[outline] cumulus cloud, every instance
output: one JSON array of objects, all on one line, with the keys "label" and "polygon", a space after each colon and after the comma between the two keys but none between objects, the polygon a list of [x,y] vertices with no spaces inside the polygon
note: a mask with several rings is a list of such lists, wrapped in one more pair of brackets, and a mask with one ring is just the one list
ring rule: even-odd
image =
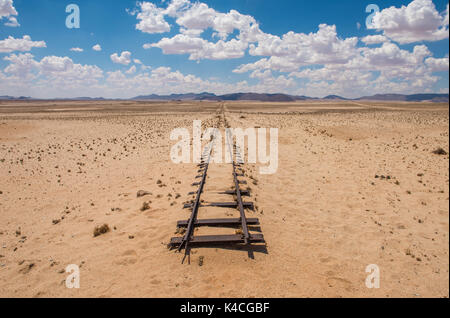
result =
[{"label": "cumulus cloud", "polygon": [[131,52],[127,51],[123,51],[120,56],[116,53],[112,54],[110,57],[113,62],[118,64],[129,65],[131,62]]},{"label": "cumulus cloud", "polygon": [[24,35],[22,39],[18,38],[17,39],[11,36],[1,41],[0,42],[0,53],[10,53],[16,51],[23,51],[21,52],[29,51],[34,47],[41,48],[45,48],[47,44],[43,41],[32,41],[30,36],[28,35]]},{"label": "cumulus cloud", "polygon": [[247,45],[246,43],[235,39],[228,41],[219,40],[218,42],[213,43],[203,39],[182,34],[179,34],[171,38],[164,38],[157,43],[144,45],[144,48],[157,47],[162,49],[165,54],[188,54],[190,55],[189,59],[194,60],[206,59],[217,60],[235,58],[239,58],[244,56]]},{"label": "cumulus cloud", "polygon": [[101,51],[102,49],[102,47],[98,44],[95,45],[91,48],[95,51]]},{"label": "cumulus cloud", "polygon": [[127,70],[126,73],[127,74],[132,74],[136,73],[136,66],[134,65],[130,67],[131,68]]},{"label": "cumulus cloud", "polygon": [[12,54],[4,58],[5,60],[11,63],[4,69],[5,73],[19,77],[32,78],[44,75],[50,79],[57,80],[56,82],[60,87],[62,83],[70,83],[71,80],[81,81],[85,80],[90,82],[95,79],[103,76],[103,71],[96,66],[84,65],[74,63],[69,57],[47,56],[38,61],[35,60],[33,55],[29,53],[23,54]]},{"label": "cumulus cloud", "polygon": [[8,21],[3,24],[6,26],[13,27],[17,27],[21,25],[18,22],[16,17],[13,17],[18,15],[18,13],[15,8],[12,0],[0,0],[0,21],[4,18],[8,19],[6,20]]},{"label": "cumulus cloud", "polygon": [[137,19],[141,21],[136,25],[136,29],[146,33],[162,33],[170,31],[170,26],[164,18],[165,13],[163,9],[159,8],[151,2],[143,2],[139,3],[140,11],[137,15]]},{"label": "cumulus cloud", "polygon": [[425,60],[425,64],[429,67],[430,71],[435,72],[440,72],[449,71],[449,58],[448,56],[444,58],[436,58],[430,57]]},{"label": "cumulus cloud", "polygon": [[356,46],[358,42],[358,38],[354,37],[343,39],[338,37],[335,25],[320,24],[318,32],[306,34],[302,33],[289,32],[281,37],[270,35],[265,35],[259,40],[257,45],[250,45],[250,54],[257,56],[269,56],[284,57],[286,60],[294,62],[298,65],[307,64],[344,63],[357,54]]},{"label": "cumulus cloud", "polygon": [[5,26],[12,27],[19,27],[20,25],[15,17],[9,17],[7,22],[4,23]]},{"label": "cumulus cloud", "polygon": [[446,12],[442,15],[436,10],[435,6],[431,0],[414,0],[407,6],[403,6],[399,8],[393,7],[388,8],[376,13],[373,19],[373,24],[374,28],[383,31],[384,35],[401,44],[412,43],[420,41],[438,41],[449,37],[449,8],[448,3]]},{"label": "cumulus cloud", "polygon": [[7,17],[8,17],[11,15],[18,15],[18,13],[14,7],[13,5],[13,1],[11,0],[0,0],[0,18]]},{"label": "cumulus cloud", "polygon": [[78,64],[68,57],[49,56],[37,61],[31,53],[12,54],[4,58],[10,63],[0,74],[0,92],[7,93],[17,92],[18,95],[27,95],[42,98],[88,96],[98,96],[101,91],[101,96],[114,98],[119,97],[127,98],[150,93],[165,94],[209,91],[222,94],[240,91],[264,92],[275,93],[295,86],[294,80],[283,76],[274,76],[268,73],[263,76],[258,76],[261,80],[258,84],[250,85],[245,81],[234,83],[226,83],[222,81],[206,80],[191,74],[184,74],[177,70],[173,70],[169,67],[161,67],[143,72],[138,72],[134,65],[125,72],[119,70],[105,73],[95,65],[84,65]]},{"label": "cumulus cloud", "polygon": [[70,51],[77,52],[83,52],[84,50],[83,49],[78,47],[73,47],[75,48],[71,48]]},{"label": "cumulus cloud", "polygon": [[[157,43],[148,43],[143,46],[147,49],[154,47],[161,48],[165,54],[188,54],[191,60],[211,59],[216,60],[238,58],[243,57],[250,41],[256,39],[256,36],[263,34],[254,18],[248,15],[244,15],[235,10],[225,13],[219,12],[200,2],[192,3],[188,0],[172,0],[169,4],[166,9],[158,8],[153,4],[149,3],[143,3],[140,5],[141,11],[137,18],[141,20],[137,26],[139,30],[149,33],[158,33],[152,29],[156,29],[159,33],[170,31],[170,27],[164,19],[165,15],[176,19],[176,22],[180,29],[180,33],[170,38],[165,37]],[[206,29],[212,29],[214,37],[220,39],[216,42],[211,42],[200,37]],[[235,30],[239,30],[239,35],[231,40],[227,39]],[[141,18],[146,16],[146,20]]]},{"label": "cumulus cloud", "polygon": [[4,58],[4,60],[11,62],[4,70],[5,73],[11,74],[19,78],[33,78],[36,76],[31,71],[37,67],[37,63],[34,59],[33,55],[29,53],[20,54],[19,55],[13,54]]},{"label": "cumulus cloud", "polygon": [[382,35],[370,35],[362,38],[361,41],[365,43],[367,45],[376,44],[380,44],[386,42],[390,41],[389,40],[388,38]]},{"label": "cumulus cloud", "polygon": [[330,64],[315,68],[307,68],[303,70],[290,73],[290,76],[309,81],[305,86],[313,91],[329,95],[330,91],[352,97],[363,94],[371,95],[377,93],[413,93],[419,91],[429,91],[439,78],[433,75],[434,72],[448,70],[448,58],[438,59],[431,57],[431,53],[425,45],[417,45],[410,51],[399,48],[396,44],[387,42],[380,47],[374,48],[361,48],[359,55],[344,64]]}]

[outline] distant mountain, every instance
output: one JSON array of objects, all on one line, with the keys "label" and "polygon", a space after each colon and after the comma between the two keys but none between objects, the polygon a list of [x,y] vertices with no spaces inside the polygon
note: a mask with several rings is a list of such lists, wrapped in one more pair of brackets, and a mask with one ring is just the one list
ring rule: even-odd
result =
[{"label": "distant mountain", "polygon": [[30,100],[32,99],[31,97],[19,96],[21,97],[16,97],[5,95],[7,96],[0,96],[0,100]]},{"label": "distant mountain", "polygon": [[281,94],[269,94],[247,93],[237,93],[235,94],[230,94],[219,96],[221,100],[234,101],[241,101],[245,100],[250,101],[260,101],[281,102],[288,102],[295,101],[295,98],[289,95]]},{"label": "distant mountain", "polygon": [[336,95],[329,95],[325,97],[322,99],[331,100],[347,100],[349,99]]},{"label": "distant mountain", "polygon": [[365,96],[354,100],[364,100],[387,101],[397,101],[418,102],[426,101],[437,102],[449,102],[449,94],[415,94],[411,95],[395,94],[379,94],[371,96]]},{"label": "distant mountain", "polygon": [[105,98],[101,97],[94,98],[88,97],[75,97],[77,98],[63,99],[65,100],[69,100],[86,101],[98,101],[105,100]]},{"label": "distant mountain", "polygon": [[[297,96],[285,94],[273,94],[251,93],[238,93],[222,95],[216,95],[212,93],[204,92],[198,94],[192,93],[182,94],[160,95],[155,94],[138,96],[131,99],[132,100],[151,101],[172,101],[176,100],[181,101],[231,101],[251,101],[274,102],[288,102],[310,100],[320,100],[320,98],[316,98],[305,96]],[[329,95],[321,99],[324,100],[352,100],[389,101],[420,102],[424,101],[445,103],[449,103],[449,94],[414,94],[410,95],[396,94],[377,94],[372,96],[367,96],[351,99],[336,95]],[[93,101],[114,100],[120,99],[106,99],[102,97],[93,98],[91,97],[77,97],[75,98],[58,98],[53,100]],[[36,100],[35,98],[22,96],[18,97],[4,95],[6,96],[0,96],[0,100]]]},{"label": "distant mountain", "polygon": [[157,100],[161,101],[178,100],[205,100],[220,101],[218,100],[227,101],[241,101],[245,100],[250,101],[260,101],[283,102],[289,102],[299,100],[303,100],[314,99],[306,96],[293,96],[285,94],[270,94],[248,93],[238,93],[222,95],[216,95],[212,93],[203,92],[205,93],[196,94],[192,93],[184,94],[158,95],[154,94],[150,95],[143,95],[133,98],[133,100]]},{"label": "distant mountain", "polygon": [[157,100],[161,101],[182,100],[207,100],[209,99],[214,100],[218,100],[218,97],[214,94],[208,93],[204,93],[196,94],[192,93],[182,94],[160,95],[153,94],[149,95],[143,95],[132,98],[132,100]]},{"label": "distant mountain", "polygon": [[316,100],[320,98],[312,97],[305,96],[301,95],[303,96],[292,96],[296,101],[311,100]]}]

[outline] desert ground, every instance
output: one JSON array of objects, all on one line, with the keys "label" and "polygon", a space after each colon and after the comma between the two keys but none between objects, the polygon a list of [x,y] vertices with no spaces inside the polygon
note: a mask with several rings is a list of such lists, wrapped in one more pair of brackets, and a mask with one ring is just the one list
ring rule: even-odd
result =
[{"label": "desert ground", "polygon": [[[439,148],[449,152],[449,104],[330,101],[311,101],[287,103],[229,102],[19,101],[1,101],[0,106],[0,297],[449,297],[449,155],[432,153]],[[167,248],[168,241],[175,235],[177,220],[189,219],[190,211],[183,208],[183,203],[192,199],[193,184],[198,169],[195,164],[175,164],[170,160],[171,130],[181,127],[191,128],[194,120],[202,120],[204,128],[223,125],[223,117],[233,127],[263,127],[279,129],[279,169],[274,175],[259,175],[259,164],[245,164],[245,177],[252,196],[245,199],[255,203],[256,211],[247,211],[247,217],[258,217],[267,245],[202,247],[192,249],[191,265],[180,264],[183,255]],[[203,200],[217,200],[217,191],[229,189],[233,184],[230,165],[212,164],[209,171]],[[71,264],[80,266],[80,289],[66,289],[66,267]],[[380,270],[380,289],[370,289],[365,286],[368,264],[377,264]],[[200,209],[199,218],[239,215],[234,209],[207,208]],[[94,228],[107,223],[110,231],[94,238]],[[150,192],[146,196],[136,197],[139,190]],[[220,230],[201,228],[199,234]]]}]

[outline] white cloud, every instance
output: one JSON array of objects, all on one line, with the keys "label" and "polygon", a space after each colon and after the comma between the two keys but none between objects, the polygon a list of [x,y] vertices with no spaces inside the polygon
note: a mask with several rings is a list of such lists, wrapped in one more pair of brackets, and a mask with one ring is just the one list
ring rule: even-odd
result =
[{"label": "white cloud", "polygon": [[33,58],[35,57],[29,53],[20,54],[19,55],[13,54],[9,56],[4,57],[4,60],[11,62],[4,70],[5,73],[12,74],[19,78],[33,78],[36,76],[30,72],[37,66],[37,62]]},{"label": "white cloud", "polygon": [[367,45],[376,44],[380,44],[386,42],[390,41],[389,40],[388,38],[382,35],[370,35],[362,38],[361,41],[365,43]]},{"label": "white cloud", "polygon": [[29,53],[16,55],[16,53],[3,58],[11,63],[4,69],[5,73],[20,77],[29,77],[30,74],[39,75],[44,75],[51,78],[70,83],[71,80],[90,80],[101,77],[103,73],[97,66],[83,65],[74,63],[69,57],[47,56],[38,61],[34,60],[34,56]]},{"label": "white cloud", "polygon": [[102,47],[98,44],[95,45],[91,48],[95,51],[101,51],[102,49]]},{"label": "white cloud", "polygon": [[424,58],[431,55],[431,53],[425,45],[421,45],[415,46],[413,52],[401,49],[393,43],[385,43],[380,47],[371,49],[363,48],[363,58],[360,63],[361,63],[360,67],[369,67],[376,71],[386,67],[411,67],[419,65],[423,63]]},{"label": "white cloud", "polygon": [[29,53],[16,55],[12,54],[4,59],[11,63],[5,68],[4,73],[0,72],[0,93],[19,95],[24,95],[42,98],[86,96],[100,96],[115,98],[127,98],[150,93],[165,94],[210,91],[219,94],[231,93],[238,91],[267,92],[272,93],[279,92],[287,88],[292,88],[295,84],[293,80],[282,76],[273,77],[268,73],[262,78],[260,83],[251,86],[245,81],[234,83],[225,83],[221,81],[204,80],[192,74],[184,74],[169,67],[160,67],[149,71],[139,72],[132,67],[127,74],[120,71],[108,72],[105,76],[102,70],[94,65],[83,65],[74,63],[69,57],[48,56],[38,61]]},{"label": "white cloud", "polygon": [[357,54],[356,46],[358,41],[356,37],[342,39],[338,37],[335,25],[320,24],[318,32],[309,34],[288,32],[281,38],[271,35],[266,35],[261,38],[257,45],[250,45],[250,54],[257,56],[274,56],[283,57],[299,65],[306,64],[343,63],[344,63]]},{"label": "white cloud", "polygon": [[412,43],[420,41],[438,41],[449,37],[448,20],[448,3],[446,12],[444,16],[439,13],[431,0],[414,0],[407,6],[403,6],[399,8],[393,7],[388,8],[381,11],[376,14],[373,19],[373,24],[374,28],[383,31],[384,35],[401,44]]},{"label": "white cloud", "polygon": [[[136,27],[146,33],[154,33],[149,26],[164,25],[167,23],[164,19],[165,16],[176,18],[176,22],[180,28],[180,33],[171,38],[164,38],[157,43],[148,43],[143,46],[147,49],[153,47],[161,48],[165,54],[189,54],[191,60],[211,59],[216,60],[238,58],[243,57],[250,41],[263,34],[260,30],[258,25],[253,17],[241,14],[235,10],[225,13],[220,13],[201,2],[197,2],[193,4],[187,0],[172,0],[166,9],[158,8],[153,4],[149,3],[141,3],[141,14],[147,17],[146,21],[138,17],[141,21]],[[205,30],[210,28],[213,30],[214,36],[220,39],[216,42],[210,42],[200,37]],[[228,40],[229,35],[233,33],[237,29],[240,34],[235,38]],[[169,24],[164,28],[155,28],[162,33],[170,30]],[[156,21],[164,21],[165,23],[156,23]],[[147,23],[144,28],[143,22]]]},{"label": "white cloud", "polygon": [[136,73],[136,66],[134,65],[132,66],[131,66],[129,70],[126,71],[126,74],[132,74]]},{"label": "white cloud", "polygon": [[5,77],[0,78],[0,86],[2,91],[5,87],[12,95],[15,91],[17,95],[24,95],[43,98],[77,96],[72,94],[80,94],[84,97],[86,92],[91,92],[94,96],[100,88],[99,80],[103,79],[103,71],[95,65],[83,65],[75,63],[68,57],[46,56],[39,61],[34,59],[33,55],[29,53],[13,54],[3,58],[10,63],[4,70]]},{"label": "white cloud", "polygon": [[[331,64],[316,68],[309,68],[296,72],[292,72],[290,76],[308,81],[304,88],[323,96],[332,93],[352,97],[357,97],[365,94],[370,95],[378,93],[414,93],[431,91],[433,85],[440,79],[436,76],[432,76],[434,72],[448,69],[448,58],[438,59],[430,57],[431,53],[425,45],[418,45],[414,47],[412,52],[401,49],[394,43],[384,43],[381,47],[373,48],[361,48],[360,54],[345,64]],[[304,89],[301,93],[308,93]]]},{"label": "white cloud", "polygon": [[11,0],[0,0],[0,18],[7,17],[13,15],[17,16],[18,14],[18,13],[14,7],[13,5],[13,1]]},{"label": "white cloud", "polygon": [[425,64],[428,66],[430,71],[433,72],[438,72],[449,71],[449,58],[448,56],[444,58],[436,58],[430,57],[425,60]]},{"label": "white cloud", "polygon": [[132,61],[136,64],[142,64],[142,63],[139,59],[135,59]]},{"label": "white cloud", "polygon": [[215,43],[209,42],[201,38],[191,37],[183,34],[179,34],[171,38],[164,38],[157,43],[144,45],[144,48],[157,47],[162,49],[165,54],[188,54],[190,55],[189,59],[194,60],[206,59],[217,60],[243,57],[248,46],[246,42],[234,39],[227,41],[220,40]]},{"label": "white cloud", "polygon": [[155,6],[153,3],[147,2],[138,3],[141,11],[137,15],[137,19],[141,21],[136,25],[136,29],[137,29],[145,33],[162,33],[170,31],[170,25],[165,21],[164,16],[164,10]]},{"label": "white cloud", "polygon": [[112,61],[115,63],[120,64],[127,65],[131,63],[131,52],[127,51],[123,51],[120,56],[116,53],[115,53],[110,56]]},{"label": "white cloud", "polygon": [[4,40],[0,41],[0,53],[10,53],[16,51],[29,51],[34,47],[41,48],[45,48],[47,44],[43,41],[32,41],[30,36],[26,35],[24,35],[22,39],[18,38],[17,39],[11,36],[10,36]]},{"label": "white cloud", "polygon": [[0,0],[0,21],[4,18],[9,19],[4,24],[5,26],[12,27],[17,27],[21,25],[18,22],[16,17],[13,17],[18,15],[18,13],[13,4],[13,0]]},{"label": "white cloud", "polygon": [[4,25],[10,27],[19,27],[20,25],[15,17],[9,17],[8,20],[8,22],[5,22]]},{"label": "white cloud", "polygon": [[81,48],[77,47],[73,48],[71,48],[70,51],[77,52],[81,52],[85,51]]}]

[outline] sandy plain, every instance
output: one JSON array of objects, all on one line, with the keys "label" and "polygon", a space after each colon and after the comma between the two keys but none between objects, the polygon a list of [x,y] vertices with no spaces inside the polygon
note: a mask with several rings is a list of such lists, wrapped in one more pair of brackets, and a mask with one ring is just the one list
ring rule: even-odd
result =
[{"label": "sandy plain", "polygon": [[[231,102],[131,102],[117,101],[83,102],[59,101],[19,102],[1,101],[0,106],[0,297],[449,297],[449,156],[431,153],[438,148],[449,151],[449,105],[425,103],[345,102],[340,101],[284,103]],[[175,144],[169,137],[172,129],[182,127],[191,128],[193,120],[202,120],[205,128],[223,124],[223,117],[233,127],[279,127],[279,169],[274,175],[259,175],[259,165],[245,165],[246,176],[256,208],[255,212],[247,211],[247,217],[259,217],[267,245],[253,247],[221,247],[192,249],[191,265],[181,264],[182,255],[167,249],[167,242],[175,235],[176,221],[189,218],[189,211],[182,209],[197,174],[196,164],[175,164],[170,161],[170,148]],[[230,165],[213,165],[210,169],[203,198],[207,201],[218,200],[216,192],[233,186]],[[79,289],[66,289],[66,267],[70,264],[79,265],[81,278]],[[378,264],[381,276],[380,289],[368,289],[365,284],[368,264]],[[200,218],[238,215],[233,209],[202,208]],[[107,223],[111,231],[98,237],[93,236],[94,227]],[[146,190],[152,194],[137,198],[136,192]],[[140,211],[144,201],[149,203],[149,210]],[[199,229],[198,234],[210,233],[211,229]],[[204,260],[202,267],[197,263],[200,257]]]}]

